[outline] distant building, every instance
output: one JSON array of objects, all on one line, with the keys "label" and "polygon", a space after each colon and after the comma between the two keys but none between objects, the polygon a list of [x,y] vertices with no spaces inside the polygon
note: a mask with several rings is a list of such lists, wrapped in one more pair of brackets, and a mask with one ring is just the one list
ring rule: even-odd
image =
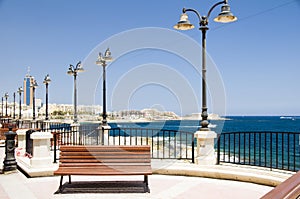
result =
[{"label": "distant building", "polygon": [[33,84],[34,79],[35,78],[31,76],[30,77],[29,72],[24,79],[23,87],[24,89],[23,100],[25,105],[26,104],[28,106],[32,106],[33,100],[33,88],[31,86],[32,82]]}]

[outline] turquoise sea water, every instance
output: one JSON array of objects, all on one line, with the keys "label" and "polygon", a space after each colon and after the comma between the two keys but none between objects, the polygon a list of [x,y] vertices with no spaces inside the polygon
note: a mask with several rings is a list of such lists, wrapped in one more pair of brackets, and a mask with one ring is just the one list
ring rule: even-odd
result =
[{"label": "turquoise sea water", "polygon": [[[300,116],[287,117],[275,116],[228,116],[226,120],[214,120],[210,121],[210,128],[218,133],[229,132],[256,132],[261,131],[284,132],[300,132]],[[151,128],[156,129],[179,130],[193,132],[200,128],[198,120],[170,120],[166,121],[142,122],[133,123],[131,122],[119,122],[117,123],[113,122],[109,123],[111,127],[130,128]]]}]

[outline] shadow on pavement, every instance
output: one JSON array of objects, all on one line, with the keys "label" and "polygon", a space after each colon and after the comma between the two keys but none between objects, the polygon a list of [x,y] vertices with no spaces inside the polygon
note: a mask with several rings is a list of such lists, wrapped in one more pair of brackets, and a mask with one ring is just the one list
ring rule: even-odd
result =
[{"label": "shadow on pavement", "polygon": [[55,193],[56,194],[63,194],[84,193],[150,193],[150,189],[149,188],[144,182],[140,181],[87,181],[76,181],[78,182],[73,182],[70,184],[67,182],[63,184],[61,193],[58,189]]}]

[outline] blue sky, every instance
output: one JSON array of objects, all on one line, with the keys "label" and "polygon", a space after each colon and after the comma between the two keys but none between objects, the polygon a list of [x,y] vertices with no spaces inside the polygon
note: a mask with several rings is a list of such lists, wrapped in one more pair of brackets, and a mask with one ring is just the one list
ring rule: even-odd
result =
[{"label": "blue sky", "polygon": [[[73,79],[66,74],[69,64],[75,65],[79,60],[83,61],[86,72],[78,75],[79,92],[79,103],[85,103],[84,98],[92,98],[93,103],[101,105],[101,84],[96,86],[88,84],[89,74],[97,74],[101,83],[101,68],[95,66],[88,60],[97,59],[95,51],[103,51],[109,46],[113,55],[117,59],[107,68],[108,100],[108,110],[125,109],[140,109],[150,107],[173,111],[179,114],[187,114],[193,112],[199,112],[201,87],[201,77],[187,60],[183,59],[177,54],[159,49],[140,49],[121,54],[121,47],[128,44],[130,40],[124,39],[118,42],[118,47],[110,43],[116,36],[136,29],[161,28],[163,32],[169,29],[172,37],[164,43],[167,49],[172,48],[197,57],[199,52],[199,61],[202,53],[179,44],[182,38],[186,38],[200,44],[202,34],[197,30],[197,22],[196,16],[189,12],[189,18],[196,26],[193,30],[176,33],[172,27],[178,21],[183,7],[189,7],[198,10],[203,16],[216,1],[177,0],[147,1],[129,0],[125,1],[115,0],[108,1],[96,0],[83,1],[59,0],[46,1],[30,0],[23,1],[11,0],[0,0],[0,55],[1,61],[0,86],[0,95],[4,95],[6,91],[11,95],[21,84],[29,66],[31,75],[35,77],[39,85],[36,94],[38,98],[44,99],[45,87],[42,83],[44,76],[49,73],[52,80],[49,90],[49,103],[73,103]],[[215,8],[210,18],[209,29],[207,36],[207,52],[211,62],[218,71],[222,81],[218,80],[224,88],[225,97],[220,97],[227,115],[300,115],[300,94],[299,90],[300,80],[300,38],[300,0],[281,0],[247,1],[229,0],[232,12],[238,17],[238,21],[230,24],[217,24],[212,19],[219,13],[220,7]],[[129,82],[125,80],[139,70],[146,76],[134,76],[130,79],[145,79],[153,76],[154,80],[150,83],[151,78],[142,86],[131,90],[123,107],[118,104],[118,89],[124,91],[119,85],[127,86]],[[209,112],[214,112],[215,103],[212,97],[216,97],[213,88],[209,92]],[[141,43],[149,38],[153,40],[154,35],[137,34],[137,39]],[[175,81],[162,82],[170,73]],[[213,82],[215,76],[209,76],[212,72],[208,69],[208,77]],[[166,74],[161,69],[156,72],[156,68],[166,69]],[[143,73],[149,69],[155,73]],[[186,91],[184,86],[188,87],[192,91]],[[91,93],[85,92],[93,89]]]}]

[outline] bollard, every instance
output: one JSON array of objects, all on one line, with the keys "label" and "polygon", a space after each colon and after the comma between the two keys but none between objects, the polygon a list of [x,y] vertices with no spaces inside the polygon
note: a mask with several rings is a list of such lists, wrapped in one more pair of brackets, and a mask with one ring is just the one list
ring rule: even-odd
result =
[{"label": "bollard", "polygon": [[4,135],[6,136],[5,147],[5,158],[3,162],[4,163],[3,170],[4,172],[8,171],[12,171],[17,169],[17,163],[15,157],[15,136],[17,135],[16,133],[12,131],[12,126],[9,126],[9,132],[6,132]]}]

